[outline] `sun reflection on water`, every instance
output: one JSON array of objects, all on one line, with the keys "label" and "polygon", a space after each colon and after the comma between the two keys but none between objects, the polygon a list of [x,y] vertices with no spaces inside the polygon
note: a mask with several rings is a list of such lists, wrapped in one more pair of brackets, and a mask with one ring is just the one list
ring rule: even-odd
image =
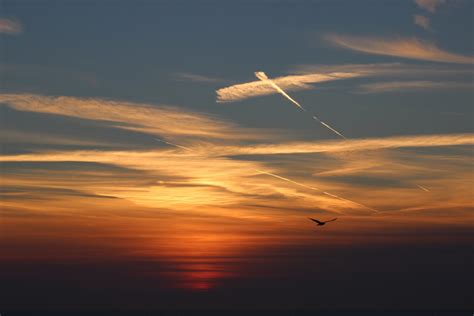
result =
[{"label": "sun reflection on water", "polygon": [[169,267],[159,272],[168,282],[167,286],[171,288],[195,291],[207,291],[218,287],[225,279],[239,276],[238,262],[242,257],[251,242],[248,236],[244,236],[228,233],[206,233],[198,234],[193,233],[186,236],[181,236],[168,239],[158,247],[160,248],[160,256],[169,263]]}]

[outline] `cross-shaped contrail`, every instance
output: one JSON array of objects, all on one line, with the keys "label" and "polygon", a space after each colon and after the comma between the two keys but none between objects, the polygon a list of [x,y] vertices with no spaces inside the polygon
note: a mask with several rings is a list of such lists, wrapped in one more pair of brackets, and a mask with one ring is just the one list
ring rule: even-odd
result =
[{"label": "cross-shaped contrail", "polygon": [[[291,97],[272,80],[268,78],[268,77],[264,72],[260,71],[259,72],[255,72],[255,76],[262,81],[267,83],[271,86],[277,91],[303,111],[306,112],[306,109],[295,100]],[[321,120],[316,116],[313,116],[312,118],[333,132],[344,139],[346,139],[346,138],[343,134],[336,130],[328,124]]]}]

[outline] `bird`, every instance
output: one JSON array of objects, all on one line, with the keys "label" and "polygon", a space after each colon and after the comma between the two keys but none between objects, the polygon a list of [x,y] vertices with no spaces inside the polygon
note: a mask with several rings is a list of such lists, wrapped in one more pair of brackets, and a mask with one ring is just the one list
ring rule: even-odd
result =
[{"label": "bird", "polygon": [[322,226],[329,222],[331,222],[337,220],[337,218],[332,219],[327,221],[321,221],[311,218],[307,218],[316,223],[317,223],[318,226]]}]

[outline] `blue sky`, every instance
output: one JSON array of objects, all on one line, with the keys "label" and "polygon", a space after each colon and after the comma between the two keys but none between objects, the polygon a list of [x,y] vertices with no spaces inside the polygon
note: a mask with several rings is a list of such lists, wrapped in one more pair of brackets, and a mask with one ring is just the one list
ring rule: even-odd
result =
[{"label": "blue sky", "polygon": [[[17,36],[2,36],[6,49],[2,65],[12,68],[4,76],[5,89],[10,92],[28,91],[40,94],[111,98],[134,101],[176,105],[218,114],[230,119],[254,126],[309,128],[313,122],[303,122],[289,107],[274,105],[285,101],[277,97],[258,98],[241,105],[221,105],[215,103],[215,90],[230,83],[253,81],[253,71],[262,70],[274,77],[291,73],[300,65],[333,65],[400,62],[411,64],[467,70],[465,66],[361,53],[335,47],[323,39],[324,34],[332,33],[348,35],[410,38],[414,37],[434,42],[445,51],[468,56],[472,51],[472,27],[470,17],[473,5],[469,1],[449,3],[441,6],[432,14],[411,1],[373,1],[363,4],[341,1],[314,1],[295,3],[283,1],[244,2],[240,3],[203,1],[195,3],[179,2],[141,2],[137,4],[124,1],[108,2],[62,2],[40,3],[28,1],[6,2],[3,5],[8,16],[18,19],[23,26],[23,32]],[[296,97],[309,107],[317,108],[319,114],[333,121],[343,112],[348,114],[337,119],[339,126],[355,137],[384,136],[395,134],[408,134],[470,131],[470,122],[464,118],[472,113],[469,105],[472,95],[470,89],[438,92],[434,90],[370,95],[359,95],[352,93],[362,81],[375,79],[362,79],[341,83],[320,84],[314,90],[299,92]],[[197,83],[176,78],[179,73],[194,74],[219,79],[223,82]],[[415,13],[430,17],[432,30],[426,30],[413,23]],[[471,82],[472,72],[447,79],[458,81]],[[272,112],[273,120],[255,120],[274,107],[280,110]],[[447,78],[434,77],[439,81]],[[425,119],[419,120],[421,114]]]}]

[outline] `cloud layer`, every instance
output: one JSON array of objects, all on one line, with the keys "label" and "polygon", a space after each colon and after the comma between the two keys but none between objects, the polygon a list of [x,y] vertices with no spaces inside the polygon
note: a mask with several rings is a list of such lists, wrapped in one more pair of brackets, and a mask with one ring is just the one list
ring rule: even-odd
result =
[{"label": "cloud layer", "polygon": [[[266,129],[252,130],[205,114],[186,111],[178,107],[167,107],[110,100],[11,94],[1,96],[0,101],[17,110],[68,116],[96,122],[107,126],[111,124],[129,132],[139,131],[158,137],[170,137],[169,146],[156,141],[156,148],[132,149],[124,143],[120,148],[95,143],[96,150],[46,149],[37,148],[34,152],[3,154],[0,159],[6,170],[2,176],[2,212],[13,214],[20,209],[29,214],[44,212],[44,205],[48,205],[47,214],[67,214],[72,202],[83,209],[104,209],[120,203],[132,203],[141,207],[160,208],[173,212],[211,216],[227,216],[243,220],[248,218],[272,221],[314,212],[317,204],[317,211],[323,214],[337,213],[359,215],[368,215],[373,213],[362,205],[385,212],[422,212],[429,208],[462,209],[471,203],[468,193],[472,176],[469,146],[474,145],[473,134],[429,135],[342,140],[338,141],[290,141],[284,138],[267,137],[272,133]],[[52,139],[46,138],[43,142],[64,143],[69,140],[61,134]],[[10,130],[10,137],[31,137]],[[90,134],[90,139],[80,139],[85,143],[94,143],[97,138]],[[83,210],[83,216],[95,216]],[[427,188],[429,192],[420,190],[420,186]],[[279,176],[271,177],[260,171]],[[33,141],[42,141],[37,137],[32,137]],[[201,133],[194,138],[191,133]]]},{"label": "cloud layer", "polygon": [[437,47],[434,43],[427,41],[418,39],[414,37],[410,38],[387,38],[345,35],[331,34],[325,37],[326,40],[339,47],[369,54],[384,55],[405,58],[440,62],[466,64],[474,64],[474,57],[470,56],[465,56],[448,52]]},{"label": "cloud layer", "polygon": [[153,135],[170,137],[183,136],[198,138],[231,139],[237,136],[253,140],[256,136],[250,129],[244,132],[232,123],[217,119],[211,115],[197,113],[181,108],[170,106],[142,104],[102,99],[65,97],[56,97],[27,94],[0,94],[0,103],[4,103],[16,110],[60,115],[92,120],[105,121],[118,128],[146,133]]}]

